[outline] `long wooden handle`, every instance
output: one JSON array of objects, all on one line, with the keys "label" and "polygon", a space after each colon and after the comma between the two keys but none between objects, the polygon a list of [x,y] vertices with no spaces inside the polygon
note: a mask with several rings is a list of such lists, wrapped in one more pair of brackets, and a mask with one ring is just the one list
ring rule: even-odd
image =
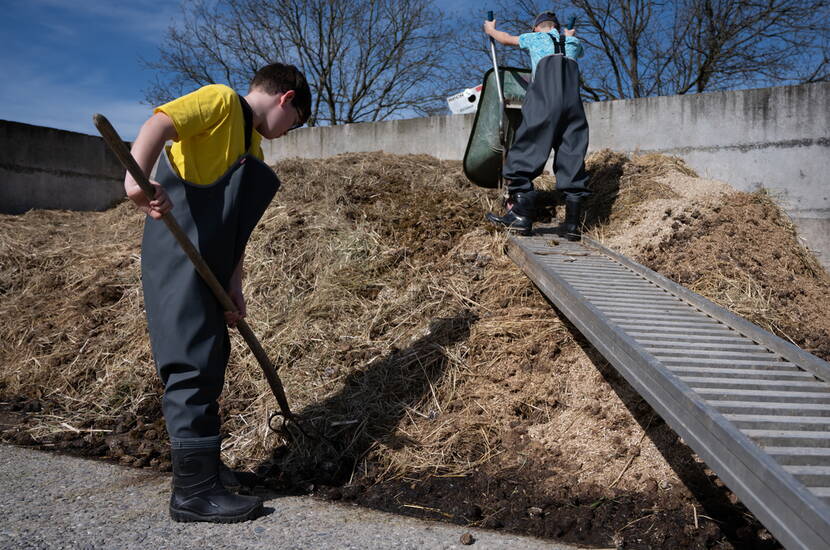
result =
[{"label": "long wooden handle", "polygon": [[[171,213],[166,213],[161,218],[191,261],[197,271],[211,290],[225,311],[230,312],[236,311],[235,305],[202,257]],[[104,115],[94,114],[93,122],[106,143],[150,200],[155,197],[155,190],[116,131]],[[250,327],[244,319],[240,319],[236,326],[256,358],[284,416],[288,418],[293,418],[281,381],[273,364]]]},{"label": "long wooden handle", "polygon": [[[499,74],[499,69],[496,51],[495,40],[492,36],[489,37],[491,58],[494,71],[494,76],[496,83],[500,109],[499,122],[499,143],[502,149],[502,167],[506,164],[507,148],[505,126],[505,102],[503,93],[501,80]],[[501,190],[504,185],[504,180],[499,169],[498,184],[498,189]],[[494,11],[487,11],[487,21],[494,21]]]}]

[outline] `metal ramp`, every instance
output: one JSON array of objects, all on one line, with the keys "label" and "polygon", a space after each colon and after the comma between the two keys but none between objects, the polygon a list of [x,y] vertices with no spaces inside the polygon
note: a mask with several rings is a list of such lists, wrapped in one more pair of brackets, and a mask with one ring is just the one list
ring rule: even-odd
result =
[{"label": "metal ramp", "polygon": [[510,236],[507,253],[586,337],[787,548],[830,549],[830,383],[830,364],[733,314],[685,288],[587,238],[576,244],[541,231],[530,237]]}]

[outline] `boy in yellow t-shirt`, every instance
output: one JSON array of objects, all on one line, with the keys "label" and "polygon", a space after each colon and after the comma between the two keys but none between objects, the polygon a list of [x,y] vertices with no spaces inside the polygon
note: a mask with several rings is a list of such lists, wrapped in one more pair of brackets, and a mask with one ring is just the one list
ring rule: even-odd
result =
[{"label": "boy in yellow t-shirt", "polygon": [[[152,117],[142,126],[131,153],[148,176],[158,158],[154,200],[149,201],[128,172],[124,182],[127,194],[146,214],[141,261],[145,308],[156,369],[165,387],[162,406],[171,442],[173,486],[169,510],[174,521],[238,522],[254,518],[263,512],[260,498],[230,493],[227,486],[238,482],[221,463],[218,404],[230,349],[227,327],[245,316],[245,303],[242,291],[243,259],[247,240],[281,183],[274,172],[262,162],[261,138],[275,139],[307,121],[312,98],[305,77],[293,66],[275,63],[258,70],[244,98],[225,85],[210,85],[156,108]],[[160,218],[171,211],[236,305],[237,312],[224,312]],[[163,147],[168,140],[175,142],[168,150]]]},{"label": "boy in yellow t-shirt", "polygon": [[170,160],[181,178],[199,185],[209,184],[219,178],[233,161],[244,153],[250,153],[261,160],[263,156],[260,146],[261,136],[258,131],[251,134],[251,149],[243,152],[244,124],[242,105],[236,93],[230,87],[218,84],[203,87],[192,93],[155,108],[154,113],[162,113],[171,119],[179,138],[170,149]]}]

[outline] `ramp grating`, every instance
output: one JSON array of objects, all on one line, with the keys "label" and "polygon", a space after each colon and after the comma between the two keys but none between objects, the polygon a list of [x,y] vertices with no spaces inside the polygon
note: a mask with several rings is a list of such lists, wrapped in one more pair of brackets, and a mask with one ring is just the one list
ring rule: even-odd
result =
[{"label": "ramp grating", "polygon": [[508,249],[511,258],[687,443],[787,548],[830,549],[830,364],[802,350],[633,261],[589,239],[574,244],[542,231],[531,237],[511,236]]}]

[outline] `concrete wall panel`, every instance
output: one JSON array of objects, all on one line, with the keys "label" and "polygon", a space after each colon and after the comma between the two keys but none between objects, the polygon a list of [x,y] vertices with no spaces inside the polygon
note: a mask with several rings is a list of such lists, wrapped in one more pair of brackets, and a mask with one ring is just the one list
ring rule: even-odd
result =
[{"label": "concrete wall panel", "polygon": [[[830,82],[806,85],[585,104],[591,132],[590,151],[607,148],[627,152],[657,152],[681,157],[702,176],[723,180],[740,190],[768,189],[778,199],[799,228],[802,236],[827,267],[830,263]],[[123,170],[99,137],[0,120],[0,212],[17,213],[33,208],[105,209],[123,197]],[[266,160],[272,163],[284,158],[322,158],[346,152],[382,151],[400,154],[427,154],[442,159],[461,160],[475,115],[457,115],[300,129],[278,140],[263,143]]]},{"label": "concrete wall panel", "polygon": [[16,214],[35,209],[104,210],[124,197],[123,184],[123,169],[115,156],[111,154],[101,138],[78,133],[0,120],[0,213]]},{"label": "concrete wall panel", "polygon": [[[768,189],[792,218],[804,239],[826,266],[830,267],[830,82],[805,85],[739,91],[613,101],[585,104],[590,127],[590,152],[606,148],[627,152],[657,152],[681,157],[702,176],[725,181],[740,190]],[[425,153],[444,159],[461,160],[475,115],[457,115],[367,124],[357,124],[299,130],[268,144],[265,150],[267,160],[271,162],[290,157],[321,158],[344,152],[386,151],[392,153]]]},{"label": "concrete wall panel", "polygon": [[424,117],[422,118],[324,127],[306,128],[294,131],[279,139],[263,142],[263,150],[267,161],[272,162],[286,158],[323,158],[342,153],[380,151],[399,154],[428,154],[441,159],[460,160],[463,156],[472,126],[474,115]]}]

